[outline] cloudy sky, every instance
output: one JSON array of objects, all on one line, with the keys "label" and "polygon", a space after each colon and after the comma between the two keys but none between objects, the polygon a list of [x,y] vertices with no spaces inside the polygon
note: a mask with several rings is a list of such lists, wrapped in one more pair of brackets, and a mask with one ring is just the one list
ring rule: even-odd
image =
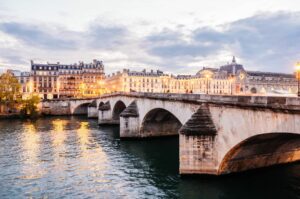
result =
[{"label": "cloudy sky", "polygon": [[231,61],[231,57],[235,55],[239,63],[243,64],[246,69],[253,70],[284,72],[293,73],[295,61],[300,60],[300,0],[208,0],[106,0],[23,0],[0,0],[0,69],[8,68],[28,70],[31,58],[37,62],[50,62],[73,63],[79,61],[90,62],[93,58],[103,60],[108,73],[124,68],[129,68],[140,70],[144,68],[151,69],[159,69],[172,73],[193,74],[204,66],[216,67]]}]

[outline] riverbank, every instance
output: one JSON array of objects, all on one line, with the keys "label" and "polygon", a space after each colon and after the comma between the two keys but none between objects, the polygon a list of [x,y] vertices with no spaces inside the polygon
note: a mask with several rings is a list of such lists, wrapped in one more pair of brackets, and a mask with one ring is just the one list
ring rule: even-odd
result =
[{"label": "riverbank", "polygon": [[40,114],[40,113],[32,115],[24,115],[20,113],[8,113],[6,114],[0,114],[0,120],[15,119],[21,119],[40,118],[45,116],[47,115]]},{"label": "riverbank", "polygon": [[20,118],[20,114],[16,113],[13,113],[9,114],[0,114],[0,120],[3,119],[19,119]]}]

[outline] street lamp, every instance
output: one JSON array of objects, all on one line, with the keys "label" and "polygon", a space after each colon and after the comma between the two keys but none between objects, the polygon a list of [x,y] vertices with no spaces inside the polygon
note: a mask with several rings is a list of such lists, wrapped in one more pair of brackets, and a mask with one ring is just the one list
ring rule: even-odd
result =
[{"label": "street lamp", "polygon": [[300,97],[300,62],[297,62],[296,67],[296,77],[298,81],[298,97]]},{"label": "street lamp", "polygon": [[79,86],[82,97],[84,97],[85,91],[86,91],[86,87],[85,83],[81,83],[80,86]]},{"label": "street lamp", "polygon": [[206,90],[206,94],[209,94],[209,81],[210,75],[208,74],[205,75],[206,79],[206,86],[207,86]]},{"label": "street lamp", "polygon": [[101,80],[98,81],[99,89],[99,94],[102,95],[103,93],[103,81]]},{"label": "street lamp", "polygon": [[232,75],[229,79],[230,83],[230,94],[233,95],[233,84],[234,78]]}]

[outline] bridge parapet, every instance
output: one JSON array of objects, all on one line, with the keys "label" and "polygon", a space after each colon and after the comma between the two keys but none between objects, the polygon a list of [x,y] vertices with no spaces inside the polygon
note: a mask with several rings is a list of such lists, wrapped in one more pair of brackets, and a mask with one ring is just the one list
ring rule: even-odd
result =
[{"label": "bridge parapet", "polygon": [[186,103],[198,103],[196,104],[206,103],[218,105],[223,105],[243,107],[257,107],[273,109],[279,110],[292,111],[300,111],[300,98],[292,97],[256,96],[229,95],[216,95],[194,94],[184,94],[162,93],[137,93],[133,92],[129,93],[118,92],[118,93],[109,94],[101,96],[100,99],[122,96],[124,97],[139,98],[153,99],[157,100],[180,101]]}]

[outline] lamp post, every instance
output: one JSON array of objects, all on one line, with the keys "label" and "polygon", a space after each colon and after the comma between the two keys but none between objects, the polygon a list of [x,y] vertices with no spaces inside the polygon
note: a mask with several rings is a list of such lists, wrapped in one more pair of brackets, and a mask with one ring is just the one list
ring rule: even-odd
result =
[{"label": "lamp post", "polygon": [[85,97],[84,96],[86,89],[86,85],[83,83],[81,83],[80,86],[81,97]]},{"label": "lamp post", "polygon": [[99,90],[99,95],[102,95],[103,93],[103,82],[104,81],[100,80],[98,82],[99,88],[98,86]]},{"label": "lamp post", "polygon": [[297,62],[296,67],[296,76],[298,83],[298,97],[300,97],[300,62]]},{"label": "lamp post", "polygon": [[205,75],[206,79],[206,86],[207,86],[206,90],[206,94],[209,94],[209,81],[210,75],[208,74]]},{"label": "lamp post", "polygon": [[230,80],[230,94],[233,95],[233,84],[234,78],[232,75],[229,80]]},{"label": "lamp post", "polygon": [[60,98],[61,88],[60,89],[61,85],[59,77],[57,80],[57,86],[56,84],[57,88],[57,95],[58,93],[57,98]]}]

